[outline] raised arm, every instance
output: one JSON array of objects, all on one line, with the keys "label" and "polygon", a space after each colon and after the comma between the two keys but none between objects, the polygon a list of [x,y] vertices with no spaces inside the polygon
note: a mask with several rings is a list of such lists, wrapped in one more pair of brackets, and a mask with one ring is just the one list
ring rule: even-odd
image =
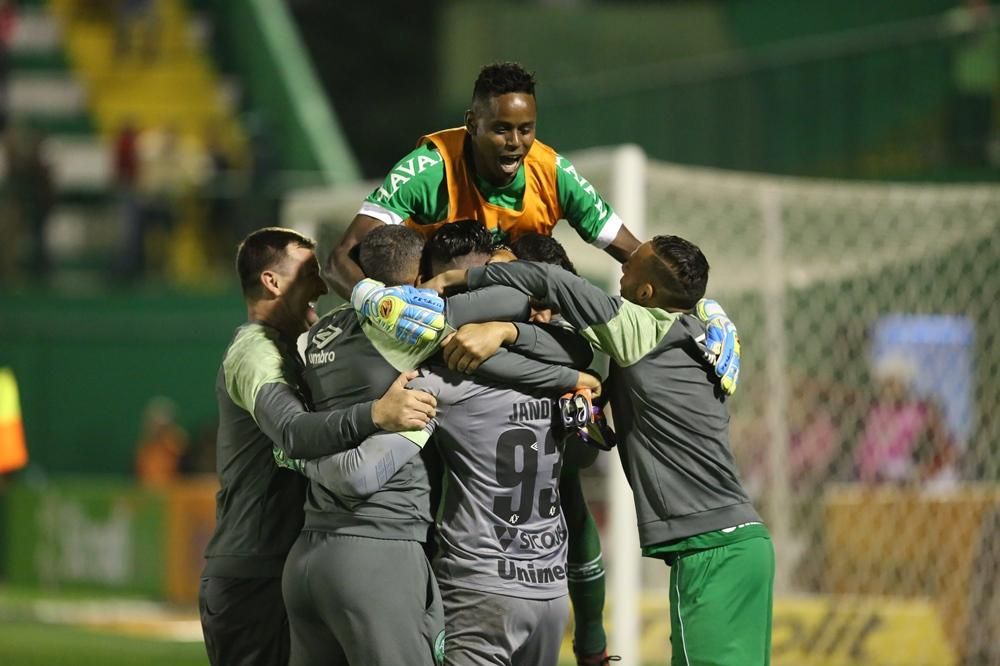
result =
[{"label": "raised arm", "polygon": [[613,240],[604,248],[607,253],[621,263],[624,263],[641,244],[639,240],[623,225],[618,230]]},{"label": "raised arm", "polygon": [[679,315],[656,309],[640,307],[618,297],[611,297],[587,281],[553,265],[519,261],[510,263],[500,263],[469,269],[464,276],[456,272],[448,272],[435,279],[441,278],[435,286],[443,289],[464,284],[473,289],[494,284],[499,284],[515,288],[543,302],[556,305],[564,318],[590,343],[610,356],[620,365],[627,366],[635,363],[658,344]]},{"label": "raised arm", "polygon": [[500,383],[516,386],[526,390],[548,392],[564,392],[585,387],[597,391],[600,387],[600,381],[590,374],[560,365],[555,365],[528,358],[519,354],[501,349],[481,363],[474,372],[475,376]]},{"label": "raised arm", "polygon": [[362,214],[357,214],[337,244],[329,254],[324,269],[327,278],[336,293],[344,299],[349,299],[353,288],[356,283],[365,277],[364,273],[353,257],[352,252],[371,230],[385,223],[375,218]]}]

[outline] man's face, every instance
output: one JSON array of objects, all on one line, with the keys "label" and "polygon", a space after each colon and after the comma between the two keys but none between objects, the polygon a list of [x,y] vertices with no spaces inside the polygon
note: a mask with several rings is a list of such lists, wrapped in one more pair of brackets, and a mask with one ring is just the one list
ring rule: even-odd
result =
[{"label": "man's face", "polygon": [[280,301],[279,309],[283,332],[296,337],[305,331],[319,319],[314,306],[319,297],[327,293],[328,289],[320,274],[320,268],[313,250],[291,243],[286,250],[287,257],[273,270],[280,277],[281,293],[278,297]]},{"label": "man's face", "polygon": [[495,186],[504,186],[512,181],[535,139],[537,114],[534,96],[524,93],[507,93],[481,101],[474,101],[473,107],[467,114],[466,121],[471,137],[474,163],[477,173],[483,178]]},{"label": "man's face", "polygon": [[622,297],[634,303],[640,304],[645,298],[643,294],[643,287],[651,282],[650,277],[646,268],[654,254],[652,244],[647,241],[638,247],[623,265],[623,273],[620,283],[620,293]]}]

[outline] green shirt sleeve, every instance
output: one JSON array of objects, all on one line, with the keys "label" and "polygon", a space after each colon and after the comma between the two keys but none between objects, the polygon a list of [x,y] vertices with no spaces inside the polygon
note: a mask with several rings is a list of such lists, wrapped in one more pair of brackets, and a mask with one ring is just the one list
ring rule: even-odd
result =
[{"label": "green shirt sleeve", "polygon": [[569,223],[586,242],[605,247],[614,239],[622,223],[611,207],[601,196],[590,183],[577,172],[575,167],[563,156],[557,154],[557,190],[559,202],[564,216]]},{"label": "green shirt sleeve", "polygon": [[238,332],[223,361],[227,392],[237,406],[249,412],[256,421],[255,406],[257,396],[263,386],[270,383],[278,383],[287,384],[285,361],[274,343],[260,325],[251,325],[243,328]]},{"label": "green shirt sleeve", "polygon": [[294,361],[283,356],[277,344],[261,325],[249,325],[240,330],[229,349],[223,362],[226,389],[234,404],[250,413],[260,429],[288,458],[307,459],[329,454],[355,446],[366,437],[377,430],[371,416],[371,400],[342,409],[322,412],[310,412],[288,380],[291,373],[298,372]]},{"label": "green shirt sleeve", "polygon": [[497,284],[513,287],[545,303],[557,305],[561,315],[575,327],[586,340],[611,357],[619,366],[626,367],[634,364],[659,345],[679,315],[654,308],[643,308],[619,297],[610,297],[587,281],[556,266],[533,262],[518,261],[510,263],[496,263],[470,269],[468,273],[468,286],[473,289],[488,285]]},{"label": "green shirt sleeve", "polygon": [[388,224],[398,224],[409,217],[422,224],[431,224],[446,217],[449,203],[444,163],[440,154],[431,144],[425,143],[408,154],[393,167],[381,185],[368,196],[359,212],[377,218]]}]

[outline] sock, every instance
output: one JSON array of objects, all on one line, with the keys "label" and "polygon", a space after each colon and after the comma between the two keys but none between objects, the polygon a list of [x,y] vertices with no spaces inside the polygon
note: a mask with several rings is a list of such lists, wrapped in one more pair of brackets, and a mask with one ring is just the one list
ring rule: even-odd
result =
[{"label": "sock", "polygon": [[564,472],[560,481],[561,502],[568,528],[568,586],[574,614],[574,644],[577,654],[588,655],[601,652],[607,647],[607,639],[603,624],[603,612],[605,601],[605,577],[598,529],[583,496],[578,474],[574,471]]}]

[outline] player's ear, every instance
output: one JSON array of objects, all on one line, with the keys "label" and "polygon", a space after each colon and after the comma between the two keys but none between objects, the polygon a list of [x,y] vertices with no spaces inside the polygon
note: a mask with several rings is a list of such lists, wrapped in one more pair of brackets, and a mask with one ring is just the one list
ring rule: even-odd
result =
[{"label": "player's ear", "polygon": [[265,292],[265,293],[277,296],[281,294],[281,279],[277,272],[270,270],[261,271],[260,280]]},{"label": "player's ear", "polygon": [[475,115],[471,108],[466,110],[465,115],[465,126],[467,130],[470,135],[475,136],[476,132],[476,128]]},{"label": "player's ear", "polygon": [[641,283],[635,292],[637,304],[643,305],[652,301],[655,291],[654,285],[648,282]]}]

